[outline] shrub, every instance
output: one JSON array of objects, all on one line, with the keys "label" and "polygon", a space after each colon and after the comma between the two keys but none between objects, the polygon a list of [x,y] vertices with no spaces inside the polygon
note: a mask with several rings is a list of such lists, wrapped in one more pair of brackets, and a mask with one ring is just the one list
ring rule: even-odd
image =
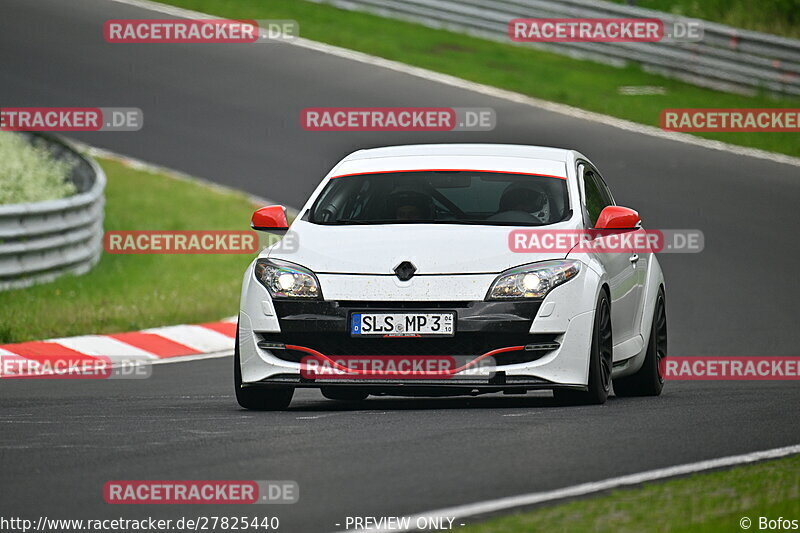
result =
[{"label": "shrub", "polygon": [[73,164],[68,161],[54,159],[49,149],[45,146],[33,146],[23,136],[8,132],[0,132],[0,205],[44,201],[66,197],[75,193],[75,186],[67,180]]}]

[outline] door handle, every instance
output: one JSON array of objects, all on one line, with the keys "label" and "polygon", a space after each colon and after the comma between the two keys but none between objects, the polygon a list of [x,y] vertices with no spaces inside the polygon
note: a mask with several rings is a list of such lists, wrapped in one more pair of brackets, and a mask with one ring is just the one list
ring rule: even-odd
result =
[{"label": "door handle", "polygon": [[637,254],[632,254],[629,259],[631,263],[636,264],[639,260],[639,255]]}]

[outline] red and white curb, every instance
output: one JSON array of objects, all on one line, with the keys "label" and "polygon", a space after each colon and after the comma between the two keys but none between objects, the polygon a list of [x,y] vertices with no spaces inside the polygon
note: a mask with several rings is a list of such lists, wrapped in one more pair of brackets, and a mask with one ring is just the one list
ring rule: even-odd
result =
[{"label": "red and white curb", "polygon": [[153,364],[186,361],[198,359],[229,356],[233,353],[237,318],[233,317],[221,321],[194,325],[180,325],[156,328],[133,332],[102,335],[91,335],[0,345],[0,359],[10,359],[31,360],[37,363],[53,365],[60,361],[79,362],[103,359],[113,364],[134,361]]}]

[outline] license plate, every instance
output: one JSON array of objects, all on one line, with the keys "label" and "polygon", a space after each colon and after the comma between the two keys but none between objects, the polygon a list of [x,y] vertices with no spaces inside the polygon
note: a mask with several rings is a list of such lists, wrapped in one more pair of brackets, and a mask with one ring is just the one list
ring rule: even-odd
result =
[{"label": "license plate", "polygon": [[453,336],[454,332],[455,315],[452,311],[442,313],[352,313],[351,318],[351,334],[356,336]]}]

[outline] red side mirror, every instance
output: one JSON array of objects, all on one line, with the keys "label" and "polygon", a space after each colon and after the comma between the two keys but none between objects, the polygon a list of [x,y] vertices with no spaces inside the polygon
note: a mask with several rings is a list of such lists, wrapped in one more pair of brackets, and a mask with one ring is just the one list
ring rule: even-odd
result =
[{"label": "red side mirror", "polygon": [[595,225],[595,229],[632,229],[637,227],[641,221],[639,214],[634,210],[626,207],[618,206],[607,206],[601,212]]},{"label": "red side mirror", "polygon": [[283,231],[288,230],[288,224],[285,207],[280,205],[273,205],[264,207],[256,210],[252,216],[251,222],[251,226],[254,230],[263,231]]}]

